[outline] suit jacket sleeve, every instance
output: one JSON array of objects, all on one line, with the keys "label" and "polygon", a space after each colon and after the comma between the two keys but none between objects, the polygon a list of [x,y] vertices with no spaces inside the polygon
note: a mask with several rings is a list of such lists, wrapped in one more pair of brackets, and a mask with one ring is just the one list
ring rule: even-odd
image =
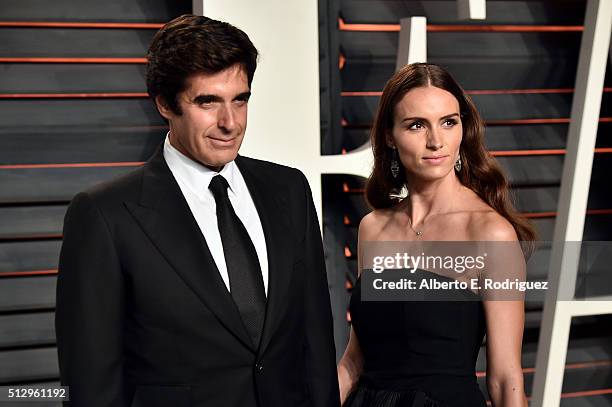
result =
[{"label": "suit jacket sleeve", "polygon": [[321,234],[309,184],[303,174],[300,173],[306,195],[306,226],[303,249],[306,288],[305,295],[305,325],[306,339],[305,343],[306,363],[306,371],[312,405],[318,407],[336,407],[340,405],[336,366],[332,315]]},{"label": "suit jacket sleeve", "polygon": [[62,385],[69,386],[70,402],[65,402],[66,406],[80,407],[127,406],[127,402],[124,398],[123,363],[123,334],[124,284],[118,256],[110,229],[103,215],[89,195],[80,192],[73,200],[65,217],[63,241],[60,257],[57,287],[56,330],[61,381]]}]

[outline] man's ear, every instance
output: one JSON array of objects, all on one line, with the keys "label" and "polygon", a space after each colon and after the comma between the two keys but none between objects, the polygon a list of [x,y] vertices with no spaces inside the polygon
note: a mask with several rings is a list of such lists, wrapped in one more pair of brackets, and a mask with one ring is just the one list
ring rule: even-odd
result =
[{"label": "man's ear", "polygon": [[155,98],[155,103],[159,112],[164,119],[169,120],[174,116],[174,112],[170,109],[164,99],[161,95],[157,95]]}]

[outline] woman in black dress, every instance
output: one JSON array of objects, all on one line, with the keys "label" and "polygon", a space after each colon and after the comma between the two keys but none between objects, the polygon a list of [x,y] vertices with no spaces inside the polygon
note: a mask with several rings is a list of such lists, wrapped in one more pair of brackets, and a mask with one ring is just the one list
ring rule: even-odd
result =
[{"label": "woman in black dress", "polygon": [[[419,63],[408,65],[396,73],[384,87],[371,134],[375,165],[366,187],[366,199],[374,210],[362,219],[359,229],[359,269],[363,268],[362,250],[366,242],[402,241],[513,242],[529,254],[536,235],[530,224],[516,212],[509,198],[507,181],[499,166],[483,146],[484,125],[472,101],[446,70],[434,64]],[[353,289],[350,307],[352,326],[349,342],[338,367],[341,398],[345,407],[391,407],[420,406],[479,407],[487,405],[476,381],[475,363],[483,338],[486,333],[487,367],[486,376],[488,391],[494,407],[526,406],[521,363],[521,349],[524,320],[524,301],[518,298],[508,301],[431,301],[387,302],[361,301],[361,276]],[[525,262],[521,254],[517,272],[524,277]]]}]

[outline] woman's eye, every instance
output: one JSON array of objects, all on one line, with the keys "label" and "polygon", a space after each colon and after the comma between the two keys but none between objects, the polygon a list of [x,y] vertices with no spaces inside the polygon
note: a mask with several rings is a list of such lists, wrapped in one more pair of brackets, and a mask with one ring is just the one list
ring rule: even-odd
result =
[{"label": "woman's eye", "polygon": [[413,123],[408,127],[411,130],[418,130],[422,128],[423,128],[423,123],[418,121]]},{"label": "woman's eye", "polygon": [[447,127],[451,127],[457,124],[457,121],[453,119],[446,119],[443,124]]}]

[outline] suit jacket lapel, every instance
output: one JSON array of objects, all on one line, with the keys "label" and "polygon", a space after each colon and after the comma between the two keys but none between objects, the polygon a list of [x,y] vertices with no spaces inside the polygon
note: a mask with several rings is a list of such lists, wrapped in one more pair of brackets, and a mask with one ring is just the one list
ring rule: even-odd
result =
[{"label": "suit jacket lapel", "polygon": [[259,170],[257,161],[238,156],[236,162],[245,181],[255,204],[264,232],[268,257],[268,287],[266,313],[262,338],[258,353],[262,354],[270,342],[283,309],[284,299],[288,293],[292,264],[292,251],[296,249],[291,245],[287,235],[292,228],[288,218],[287,211],[286,192],[282,186],[277,184]]},{"label": "suit jacket lapel", "polygon": [[204,238],[181,191],[163,157],[163,149],[161,146],[149,161],[145,164],[140,204],[126,202],[127,207],[157,248],[173,268],[200,299],[217,317],[221,323],[249,348],[255,351],[251,340],[243,324],[238,310],[221,277]]}]

